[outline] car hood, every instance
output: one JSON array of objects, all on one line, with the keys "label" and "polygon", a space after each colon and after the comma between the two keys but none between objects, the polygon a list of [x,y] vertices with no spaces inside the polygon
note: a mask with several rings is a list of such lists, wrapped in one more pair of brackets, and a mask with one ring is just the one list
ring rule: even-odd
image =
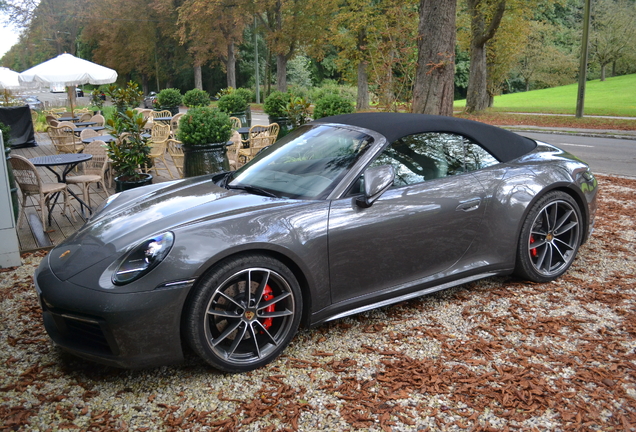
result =
[{"label": "car hood", "polygon": [[80,230],[50,252],[49,261],[52,270],[60,280],[66,280],[89,267],[103,260],[126,251],[150,236],[198,221],[232,217],[250,212],[262,211],[269,208],[291,205],[299,201],[254,195],[234,190],[227,190],[218,186],[211,181],[211,175],[194,178],[136,189],[123,193],[115,199],[102,211],[89,220]]}]

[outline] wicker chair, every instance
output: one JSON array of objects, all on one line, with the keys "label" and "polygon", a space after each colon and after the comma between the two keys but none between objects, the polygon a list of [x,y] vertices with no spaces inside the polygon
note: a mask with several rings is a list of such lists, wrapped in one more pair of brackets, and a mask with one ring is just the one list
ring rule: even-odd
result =
[{"label": "wicker chair", "polygon": [[82,189],[83,198],[85,203],[90,206],[90,200],[89,185],[92,183],[97,183],[103,188],[107,196],[109,196],[105,183],[106,173],[109,163],[109,159],[106,150],[104,141],[96,140],[86,145],[84,152],[93,155],[93,158],[83,163],[83,168],[84,174],[75,176],[67,176],[66,179],[67,184],[74,184],[79,185]]},{"label": "wicker chair", "polygon": [[[149,142],[151,149],[148,156],[152,161],[153,166],[149,168],[147,166],[145,171],[148,172],[154,170],[159,176],[159,170],[166,170],[172,180],[174,177],[167,165],[165,157],[167,142],[170,137],[170,124],[161,124],[155,123],[152,128],[151,135]],[[164,164],[164,168],[160,168],[157,164],[159,160]]]},{"label": "wicker chair", "polygon": [[183,178],[184,176],[183,168],[184,164],[184,156],[182,144],[180,141],[173,139],[169,139],[167,142],[167,148],[168,152],[172,159],[176,169],[180,177]]},{"label": "wicker chair", "polygon": [[149,115],[149,118],[152,119],[159,117],[172,117],[172,112],[168,110],[163,110],[161,111],[151,111]]},{"label": "wicker chair", "polygon": [[237,130],[242,127],[242,124],[240,119],[236,117],[230,117],[230,119],[232,123],[232,128],[233,130]]},{"label": "wicker chair", "polygon": [[18,222],[18,227],[25,214],[26,208],[32,206],[27,205],[27,197],[32,196],[36,198],[37,204],[32,207],[40,206],[42,226],[46,227],[46,216],[45,209],[49,211],[48,206],[52,197],[59,193],[63,193],[64,197],[64,203],[63,212],[66,213],[68,198],[68,192],[66,183],[44,183],[41,178],[35,166],[27,159],[18,155],[11,155],[10,161],[14,176],[22,194],[21,205],[22,210]]},{"label": "wicker chair", "polygon": [[243,144],[239,133],[235,130],[232,134],[230,140],[232,144],[227,146],[227,155],[231,170],[235,170],[244,164],[239,162],[238,152],[242,145]]},{"label": "wicker chair", "polygon": [[58,126],[59,123],[57,119],[58,117],[55,116],[51,114],[47,114],[45,118],[46,123],[50,126]]},{"label": "wicker chair", "polygon": [[90,113],[81,113],[83,114],[79,115],[79,122],[87,122],[91,120],[92,116],[92,114]]},{"label": "wicker chair", "polygon": [[179,123],[180,119],[183,115],[183,113],[179,113],[172,117],[172,118],[170,122],[171,132],[171,136],[174,137],[176,136],[176,133],[179,127]]},{"label": "wicker chair", "polygon": [[58,154],[63,153],[78,153],[83,151],[84,147],[78,137],[75,137],[73,124],[68,122],[62,122],[57,126],[49,126],[47,132]]},{"label": "wicker chair", "polygon": [[96,131],[92,129],[83,129],[80,133],[80,141],[82,141],[85,139],[94,137],[98,136],[102,136],[101,131]]},{"label": "wicker chair", "polygon": [[259,125],[255,125],[250,128],[248,139],[242,142],[248,145],[247,147],[239,148],[237,158],[240,163],[247,163],[259,152],[264,148],[269,146],[276,141],[279,130],[279,126],[277,123],[273,123],[267,126]]},{"label": "wicker chair", "polygon": [[96,114],[96,115],[91,116],[90,120],[88,120],[88,121],[97,123],[94,125],[96,126],[104,126],[105,122],[105,118],[100,114]]}]

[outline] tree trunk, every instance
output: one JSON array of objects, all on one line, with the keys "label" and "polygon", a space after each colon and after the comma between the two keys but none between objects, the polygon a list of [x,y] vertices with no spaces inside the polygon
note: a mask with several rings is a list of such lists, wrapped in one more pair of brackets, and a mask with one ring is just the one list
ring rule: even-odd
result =
[{"label": "tree trunk", "polygon": [[455,50],[456,32],[455,20],[456,12],[456,0],[420,0],[420,10],[418,34],[418,61],[416,72],[413,95],[413,112],[418,113],[453,116]]},{"label": "tree trunk", "polygon": [[357,99],[356,110],[359,111],[368,110],[370,106],[369,101],[368,81],[367,66],[367,62],[361,61],[358,65],[357,72]]},{"label": "tree trunk", "polygon": [[226,68],[227,70],[227,83],[228,87],[236,88],[236,57],[235,53],[234,42],[228,42],[228,51]]},{"label": "tree trunk", "polygon": [[276,79],[277,85],[277,90],[282,92],[286,92],[287,90],[286,72],[287,60],[286,56],[283,54],[276,54],[277,64],[277,75]]},{"label": "tree trunk", "polygon": [[466,105],[466,111],[470,113],[486,109],[488,105],[486,58],[486,51],[485,44],[481,46],[471,46],[471,51],[469,77]]},{"label": "tree trunk", "polygon": [[466,104],[466,111],[470,113],[488,108],[489,98],[487,91],[487,73],[486,50],[486,43],[494,37],[505,11],[506,4],[506,0],[501,0],[497,3],[496,8],[489,24],[487,26],[483,10],[482,0],[467,0],[471,21],[470,68]]},{"label": "tree trunk", "polygon": [[144,95],[146,95],[150,92],[149,91],[148,75],[144,73],[143,75],[142,73],[142,91]]},{"label": "tree trunk", "polygon": [[198,64],[194,66],[194,86],[196,89],[203,90],[202,79],[202,65]]},{"label": "tree trunk", "polygon": [[606,64],[602,64],[601,67],[601,74],[600,81],[603,82],[606,80]]}]

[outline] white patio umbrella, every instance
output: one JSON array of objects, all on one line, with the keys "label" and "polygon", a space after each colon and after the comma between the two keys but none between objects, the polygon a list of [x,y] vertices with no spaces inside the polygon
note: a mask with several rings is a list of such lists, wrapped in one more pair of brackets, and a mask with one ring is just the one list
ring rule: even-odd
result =
[{"label": "white patio umbrella", "polygon": [[18,77],[19,73],[12,70],[4,67],[0,67],[0,90],[14,90],[20,88],[20,83]]},{"label": "white patio umbrella", "polygon": [[28,88],[38,87],[40,85],[34,82],[30,83],[19,83],[19,73],[8,68],[0,67],[0,90],[5,103],[6,103],[12,100],[12,90],[16,90]]},{"label": "white patio umbrella", "polygon": [[65,53],[31,68],[19,74],[19,81],[22,83],[37,82],[44,84],[59,83],[66,85],[72,111],[75,94],[74,86],[87,83],[96,85],[112,83],[116,81],[118,73],[114,70],[83,59],[78,58],[70,54]]}]

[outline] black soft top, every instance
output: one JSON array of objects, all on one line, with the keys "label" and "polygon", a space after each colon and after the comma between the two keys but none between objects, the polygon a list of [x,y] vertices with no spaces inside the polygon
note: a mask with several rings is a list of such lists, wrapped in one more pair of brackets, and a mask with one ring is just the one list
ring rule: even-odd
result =
[{"label": "black soft top", "polygon": [[458,134],[466,137],[480,144],[501,162],[508,162],[532,151],[537,145],[535,141],[500,128],[471,120],[443,116],[403,113],[355,113],[326,117],[315,121],[314,123],[332,123],[355,126],[372,130],[380,133],[391,143],[400,138],[418,133],[433,132],[445,132]]}]

